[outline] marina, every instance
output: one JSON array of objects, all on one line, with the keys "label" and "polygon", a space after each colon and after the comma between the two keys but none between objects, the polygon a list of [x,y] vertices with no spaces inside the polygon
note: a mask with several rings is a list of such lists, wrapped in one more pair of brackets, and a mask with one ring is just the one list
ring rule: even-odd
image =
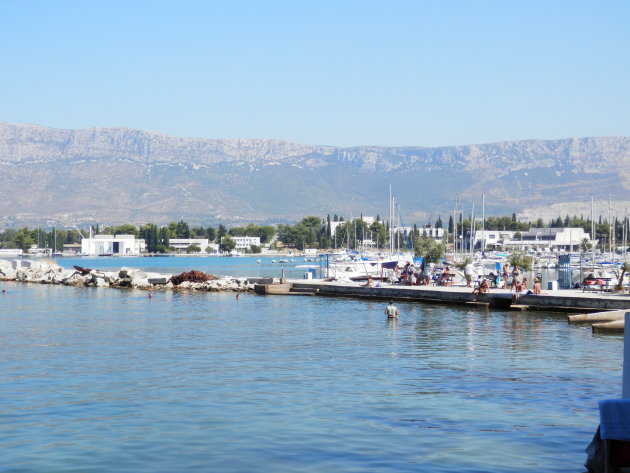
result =
[{"label": "marina", "polygon": [[[292,263],[295,267],[275,266],[273,261],[262,264],[261,259],[243,258],[175,258],[161,259],[131,258],[101,258],[83,259],[71,258],[39,261],[28,260],[0,261],[0,279],[63,285],[132,288],[159,291],[174,289],[209,291],[221,290],[238,291],[253,291],[261,295],[311,295],[365,299],[393,299],[424,303],[454,304],[526,311],[539,310],[566,312],[593,312],[630,309],[630,290],[626,286],[617,291],[600,291],[585,290],[588,286],[575,289],[558,289],[556,281],[546,281],[548,288],[539,294],[527,291],[517,296],[511,287],[501,288],[488,287],[487,291],[477,294],[473,287],[467,287],[463,278],[449,278],[447,284],[439,284],[440,280],[435,280],[426,285],[415,285],[391,282],[390,277],[367,283],[364,277],[357,280],[313,279],[314,271],[303,272],[303,265]],[[205,278],[198,282],[188,279],[186,283],[174,282],[175,271],[185,267],[191,268],[191,274],[200,274]],[[226,272],[229,276],[209,276],[213,281],[206,281],[205,272],[197,269],[207,268],[209,264],[225,264],[214,268],[213,272]],[[95,263],[100,269],[92,269],[72,264],[78,261]],[[123,261],[133,264],[142,263],[139,268],[117,266]],[[553,272],[550,277],[561,276],[560,272]]]}]

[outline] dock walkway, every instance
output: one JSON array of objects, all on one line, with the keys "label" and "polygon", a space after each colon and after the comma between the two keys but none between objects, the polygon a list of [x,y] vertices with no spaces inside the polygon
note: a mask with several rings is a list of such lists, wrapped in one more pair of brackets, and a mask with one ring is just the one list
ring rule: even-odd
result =
[{"label": "dock walkway", "polygon": [[487,293],[479,295],[476,302],[472,289],[464,286],[406,286],[385,284],[381,283],[379,287],[367,287],[358,283],[348,282],[328,282],[313,280],[294,279],[287,281],[297,288],[311,289],[319,295],[335,297],[350,297],[370,299],[386,299],[405,300],[419,302],[453,304],[478,304],[496,308],[508,309],[580,312],[630,309],[630,294],[621,295],[590,292],[586,293],[576,289],[545,291],[540,295],[521,295],[514,305],[512,301],[512,294],[508,290],[492,289]]}]

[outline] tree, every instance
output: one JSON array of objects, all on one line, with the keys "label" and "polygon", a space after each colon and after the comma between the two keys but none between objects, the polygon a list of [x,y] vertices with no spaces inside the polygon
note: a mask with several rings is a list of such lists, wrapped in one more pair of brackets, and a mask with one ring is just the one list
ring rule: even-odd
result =
[{"label": "tree", "polygon": [[233,227],[228,230],[228,234],[231,236],[242,237],[246,236],[245,232],[245,228],[241,227]]},{"label": "tree", "polygon": [[250,247],[251,253],[257,254],[261,253],[262,249],[260,246],[255,245],[251,245]]},{"label": "tree", "polygon": [[186,251],[188,254],[195,253],[199,253],[201,252],[201,248],[199,246],[192,244],[193,245],[189,245],[186,249]]},{"label": "tree", "polygon": [[215,228],[211,227],[207,227],[206,230],[206,238],[211,241],[215,241],[217,237],[217,232]]},{"label": "tree", "polygon": [[156,248],[159,243],[159,232],[157,226],[151,223],[145,225],[140,228],[139,234],[145,241],[147,252],[152,253],[156,253]]},{"label": "tree", "polygon": [[423,257],[427,263],[438,262],[444,254],[445,249],[445,245],[437,243],[433,238],[423,234],[414,241],[414,252],[416,256]]},{"label": "tree", "polygon": [[34,239],[32,238],[31,234],[28,229],[25,227],[18,231],[14,238],[14,243],[16,247],[22,249],[26,254],[28,251],[34,243]]},{"label": "tree", "polygon": [[159,240],[160,244],[165,246],[166,248],[170,247],[170,240],[169,242],[170,237],[170,233],[168,227],[161,227],[159,233]]},{"label": "tree", "polygon": [[218,228],[217,235],[217,239],[220,240],[227,234],[227,230],[225,226],[222,224],[220,224]]},{"label": "tree", "polygon": [[182,220],[176,224],[176,232],[177,238],[186,239],[191,237],[191,233],[188,224]]},{"label": "tree", "polygon": [[376,242],[379,247],[384,247],[388,244],[389,240],[388,235],[388,231],[381,221],[375,221],[369,228],[372,233],[372,240]]},{"label": "tree", "polygon": [[288,225],[278,225],[278,237],[283,244],[294,246],[301,251],[307,247],[318,247],[320,244],[320,240],[324,237],[325,229],[322,225],[322,219],[314,216],[310,216],[303,219],[294,226]]},{"label": "tree", "polygon": [[230,252],[236,248],[236,242],[234,239],[227,235],[226,235],[221,238],[220,248],[222,252]]},{"label": "tree", "polygon": [[206,236],[206,230],[202,227],[204,226],[200,226],[196,227],[192,227],[190,230],[191,236],[193,238],[205,238]]},{"label": "tree", "polygon": [[531,271],[533,258],[527,255],[523,252],[519,250],[514,250],[511,254],[508,259],[509,264],[514,267],[518,267],[522,268],[526,271]]},{"label": "tree", "polygon": [[114,227],[113,232],[116,236],[121,234],[126,235],[133,235],[137,238],[139,235],[138,228],[134,225],[128,224],[125,224]]}]

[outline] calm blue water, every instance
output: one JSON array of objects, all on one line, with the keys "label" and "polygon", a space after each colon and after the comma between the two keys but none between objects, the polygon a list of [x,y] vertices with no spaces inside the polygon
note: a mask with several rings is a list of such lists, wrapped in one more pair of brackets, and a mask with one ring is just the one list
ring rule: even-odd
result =
[{"label": "calm blue water", "polygon": [[114,271],[124,267],[140,268],[157,272],[172,274],[179,274],[184,271],[199,270],[215,275],[258,277],[280,277],[283,267],[287,278],[302,278],[308,268],[295,268],[299,265],[313,265],[319,268],[319,262],[305,262],[303,257],[290,258],[288,263],[277,263],[282,258],[276,257],[258,257],[252,256],[250,257],[78,257],[72,258],[66,257],[56,258],[54,262],[66,268],[71,268],[75,265],[108,271]]},{"label": "calm blue water", "polygon": [[8,292],[0,297],[0,472],[309,472],[582,472],[586,448],[598,424],[597,400],[620,397],[623,337],[592,336],[589,328],[567,326],[564,315],[473,310],[463,308],[400,303],[401,320],[390,324],[383,316],[384,303],[314,297],[271,297],[210,293],[158,293],[151,299],[142,291],[0,283]]}]

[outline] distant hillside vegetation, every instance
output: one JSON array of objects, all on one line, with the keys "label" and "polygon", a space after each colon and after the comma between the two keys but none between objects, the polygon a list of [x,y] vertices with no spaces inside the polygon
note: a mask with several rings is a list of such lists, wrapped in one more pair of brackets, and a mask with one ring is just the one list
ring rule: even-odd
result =
[{"label": "distant hillside vegetation", "polygon": [[293,220],[312,214],[321,216],[335,213],[347,216],[386,214],[389,183],[409,221],[423,222],[429,215],[451,214],[456,194],[466,200],[479,202],[484,192],[490,214],[518,212],[526,208],[568,202],[586,202],[592,194],[598,199],[630,200],[630,137],[574,138],[544,141],[534,140],[435,148],[411,147],[357,147],[309,146],[274,140],[213,140],[173,137],[140,130],[117,128],[61,130],[32,125],[0,124],[0,216],[3,222],[29,223],[42,221],[76,223],[98,221],[109,223],[160,223],[183,218],[192,223]]}]

